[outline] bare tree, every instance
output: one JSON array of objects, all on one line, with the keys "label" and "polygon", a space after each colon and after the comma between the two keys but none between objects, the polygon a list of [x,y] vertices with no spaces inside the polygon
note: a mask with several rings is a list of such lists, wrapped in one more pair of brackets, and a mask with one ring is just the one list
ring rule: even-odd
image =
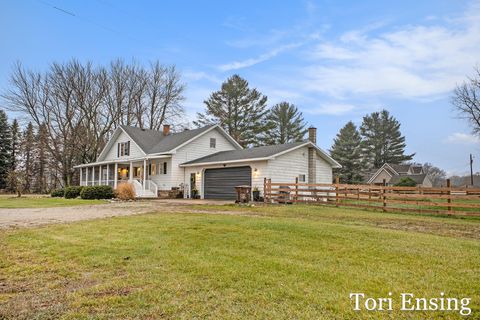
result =
[{"label": "bare tree", "polygon": [[[135,63],[128,65],[121,60],[115,60],[107,67],[95,67],[91,62],[81,63],[75,59],[67,63],[53,63],[45,73],[38,72],[24,69],[20,63],[15,64],[11,77],[11,85],[2,95],[9,109],[22,113],[28,116],[36,128],[45,127],[45,140],[49,141],[48,153],[54,160],[55,168],[50,172],[60,172],[63,185],[71,185],[74,175],[73,165],[94,161],[117,126],[121,124],[140,126],[158,130],[163,123],[167,122],[174,125],[176,120],[181,119],[184,111],[182,106],[184,87],[180,80],[180,75],[174,66],[165,66],[156,61],[147,69]],[[54,175],[50,181],[57,181],[58,175]]]},{"label": "bare tree", "polygon": [[456,87],[452,100],[452,103],[455,107],[459,113],[461,118],[465,119],[469,122],[472,127],[474,133],[480,136],[480,68],[476,66],[475,71],[475,75],[472,77],[468,77],[466,81]]}]

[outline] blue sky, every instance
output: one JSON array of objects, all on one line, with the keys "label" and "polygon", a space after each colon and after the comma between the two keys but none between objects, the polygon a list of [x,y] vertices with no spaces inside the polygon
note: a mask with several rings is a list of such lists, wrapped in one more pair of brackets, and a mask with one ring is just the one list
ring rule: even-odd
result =
[{"label": "blue sky", "polygon": [[[473,67],[480,64],[480,2],[455,0],[445,1],[221,1],[131,1],[97,0],[78,1],[34,0],[14,1],[0,0],[0,91],[6,87],[13,62],[19,60],[28,68],[43,70],[53,61],[66,61],[72,58],[103,65],[118,57],[143,63],[157,59],[164,63],[177,65],[187,86],[185,106],[190,118],[204,109],[203,101],[228,77],[236,72],[269,97],[269,106],[284,100],[298,105],[308,122],[318,128],[318,144],[328,150],[339,129],[350,119],[359,125],[363,115],[382,108],[388,109],[402,124],[401,129],[407,140],[407,153],[416,152],[415,161],[431,162],[451,173],[462,174],[468,172],[468,155],[472,152],[480,162],[480,139],[471,135],[469,126],[457,117],[450,103],[451,94],[456,84],[473,74]],[[54,6],[71,13],[63,13]],[[480,171],[480,163],[475,170]]]}]

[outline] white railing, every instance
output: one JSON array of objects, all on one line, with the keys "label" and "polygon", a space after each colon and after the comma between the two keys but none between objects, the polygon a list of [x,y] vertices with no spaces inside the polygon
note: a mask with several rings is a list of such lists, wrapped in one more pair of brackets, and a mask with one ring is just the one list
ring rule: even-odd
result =
[{"label": "white railing", "polygon": [[[93,181],[82,181],[80,185],[83,186],[94,186],[105,185],[109,185],[113,187],[114,185],[114,180],[105,180],[97,181],[99,180],[95,180]],[[120,184],[120,181],[119,182]]]},{"label": "white railing", "polygon": [[158,195],[158,187],[156,183],[155,183],[151,180],[145,180],[145,185],[146,189],[150,190],[154,195],[156,198]]}]

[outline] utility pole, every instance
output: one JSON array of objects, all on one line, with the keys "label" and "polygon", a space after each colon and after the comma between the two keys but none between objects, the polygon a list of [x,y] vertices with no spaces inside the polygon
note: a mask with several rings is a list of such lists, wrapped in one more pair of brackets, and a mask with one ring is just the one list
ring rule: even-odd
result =
[{"label": "utility pole", "polygon": [[470,155],[470,173],[471,183],[472,187],[474,185],[473,170],[473,157],[471,153]]}]

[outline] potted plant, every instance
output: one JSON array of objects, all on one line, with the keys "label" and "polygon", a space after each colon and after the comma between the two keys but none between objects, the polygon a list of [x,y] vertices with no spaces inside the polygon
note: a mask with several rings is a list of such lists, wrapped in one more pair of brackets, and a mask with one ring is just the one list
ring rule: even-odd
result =
[{"label": "potted plant", "polygon": [[198,190],[194,187],[192,190],[192,199],[197,199]]},{"label": "potted plant", "polygon": [[260,199],[260,192],[257,186],[256,185],[253,189],[253,200],[255,201],[259,201]]}]

